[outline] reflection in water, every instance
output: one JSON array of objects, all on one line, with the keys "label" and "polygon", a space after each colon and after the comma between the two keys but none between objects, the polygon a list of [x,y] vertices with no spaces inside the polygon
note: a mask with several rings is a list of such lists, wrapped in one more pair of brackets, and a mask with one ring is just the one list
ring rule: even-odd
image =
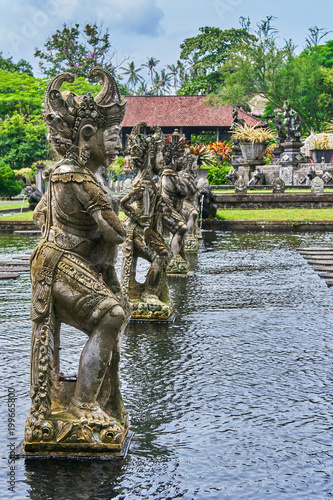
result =
[{"label": "reflection in water", "polygon": [[[108,499],[237,498],[328,498],[332,496],[332,431],[333,390],[332,292],[295,250],[299,246],[333,246],[333,234],[311,233],[307,234],[227,233],[204,232],[201,254],[190,257],[195,274],[189,278],[170,278],[170,289],[178,313],[172,325],[132,324],[123,339],[121,368],[122,392],[131,416],[131,429],[136,433],[126,460],[117,463],[108,461],[22,460],[17,463],[17,498],[37,500]],[[17,283],[3,282],[0,286],[2,365],[6,367],[3,379],[5,387],[15,384],[19,400],[16,421],[18,437],[22,438],[24,423],[29,407],[28,389],[30,324],[28,320],[30,295],[28,277],[23,275]],[[61,365],[64,371],[75,372],[84,340],[73,329],[65,328],[62,337]],[[0,258],[14,256],[34,246],[34,239],[7,236],[0,238]],[[1,406],[1,450],[6,446],[5,405]],[[0,471],[6,473],[5,450]]]}]

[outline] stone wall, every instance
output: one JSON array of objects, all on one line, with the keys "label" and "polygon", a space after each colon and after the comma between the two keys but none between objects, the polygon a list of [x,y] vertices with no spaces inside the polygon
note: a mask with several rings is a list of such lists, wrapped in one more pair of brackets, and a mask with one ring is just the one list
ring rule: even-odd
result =
[{"label": "stone wall", "polygon": [[310,208],[314,209],[323,208],[333,208],[333,193],[324,193],[320,194],[308,193],[254,193],[248,192],[245,194],[227,193],[223,193],[216,194],[217,206],[222,209],[237,209],[235,208],[249,209],[262,208],[260,209],[277,208]]}]

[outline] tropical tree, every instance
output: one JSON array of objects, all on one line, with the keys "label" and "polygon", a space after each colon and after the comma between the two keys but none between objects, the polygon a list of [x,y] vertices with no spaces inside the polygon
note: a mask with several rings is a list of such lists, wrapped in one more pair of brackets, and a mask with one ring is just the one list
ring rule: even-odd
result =
[{"label": "tropical tree", "polygon": [[30,76],[33,76],[33,69],[31,65],[27,60],[21,59],[16,63],[12,62],[12,57],[6,58],[3,57],[3,53],[1,51],[0,54],[0,69],[12,72],[25,73]]},{"label": "tropical tree", "polygon": [[[273,116],[276,109],[282,109],[284,101],[288,99],[293,107],[300,115],[305,129],[309,130],[314,129],[319,131],[323,123],[329,119],[328,112],[329,108],[325,104],[326,95],[330,87],[330,76],[320,65],[320,48],[314,44],[319,40],[318,31],[311,27],[307,41],[307,47],[298,57],[295,53],[295,46],[291,40],[285,42],[283,46],[277,45],[277,31],[272,25],[273,16],[269,16],[258,24],[255,33],[255,39],[252,44],[242,43],[238,44],[237,49],[230,53],[228,59],[220,69],[224,82],[220,87],[218,95],[218,100],[223,103],[231,102],[236,105],[246,108],[250,99],[257,94],[267,99],[266,116]],[[243,20],[249,30],[250,20]],[[326,91],[323,86],[325,81]]]},{"label": "tropical tree", "polygon": [[5,196],[11,198],[21,192],[22,188],[21,184],[16,180],[14,171],[0,158],[0,196]]},{"label": "tropical tree", "polygon": [[48,157],[49,149],[47,138],[47,127],[41,119],[33,118],[27,123],[20,114],[17,113],[12,116],[0,122],[0,156],[6,164],[15,170],[31,166],[35,161],[42,160]]},{"label": "tropical tree", "polygon": [[[256,38],[244,27],[237,29],[222,30],[218,28],[208,26],[199,28],[200,34],[194,37],[186,38],[181,45],[181,50],[180,59],[184,60],[189,70],[189,76],[184,83],[191,82],[196,89],[201,89],[195,93],[206,94],[207,90],[215,92],[221,84],[221,75],[219,71],[221,67],[226,61],[232,50],[241,42],[248,44]],[[179,92],[181,94],[185,94],[192,93],[192,87],[187,88],[183,85]]]},{"label": "tropical tree", "polygon": [[139,73],[142,69],[142,67],[137,68],[135,67],[135,63],[136,62],[132,61],[130,63],[129,61],[127,68],[125,67],[121,67],[122,71],[124,72],[120,75],[124,75],[128,77],[127,81],[127,85],[134,90],[135,90],[136,85],[141,82],[145,80],[144,79]]},{"label": "tropical tree", "polygon": [[61,72],[69,71],[78,76],[87,77],[88,72],[91,67],[97,65],[104,67],[113,74],[115,74],[119,65],[124,61],[117,65],[115,62],[115,51],[112,50],[109,32],[96,24],[87,24],[81,29],[79,24],[77,23],[71,27],[64,24],[62,30],[58,30],[48,38],[44,45],[45,50],[36,49],[34,56],[40,59],[39,65],[42,72],[48,77],[52,77]]},{"label": "tropical tree", "polygon": [[152,85],[153,83],[153,78],[155,71],[155,69],[154,69],[158,64],[161,61],[153,57],[150,57],[149,59],[148,57],[146,63],[142,64],[142,66],[148,68],[148,72],[150,75]]},{"label": "tropical tree", "polygon": [[4,119],[7,115],[11,116],[17,112],[26,120],[33,116],[39,115],[40,117],[44,98],[44,95],[47,84],[45,80],[35,78],[24,73],[13,72],[6,70],[0,69],[0,117]]}]

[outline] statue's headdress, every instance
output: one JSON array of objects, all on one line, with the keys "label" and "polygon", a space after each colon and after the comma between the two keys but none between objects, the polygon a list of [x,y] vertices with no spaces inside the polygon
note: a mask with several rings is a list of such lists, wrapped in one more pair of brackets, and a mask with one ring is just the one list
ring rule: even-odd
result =
[{"label": "statue's headdress", "polygon": [[68,91],[61,93],[61,86],[66,81],[72,83],[74,80],[74,76],[68,72],[60,74],[53,78],[46,89],[44,103],[45,101],[44,119],[50,128],[51,138],[57,151],[64,156],[71,147],[77,145],[79,136],[80,129],[86,124],[90,124],[98,128],[102,128],[114,125],[120,124],[125,114],[126,101],[121,101],[120,91],[116,81],[111,73],[100,67],[94,67],[88,72],[88,77],[92,79],[99,78],[103,81],[103,86],[98,95],[94,98],[90,92],[82,96],[78,96]]}]

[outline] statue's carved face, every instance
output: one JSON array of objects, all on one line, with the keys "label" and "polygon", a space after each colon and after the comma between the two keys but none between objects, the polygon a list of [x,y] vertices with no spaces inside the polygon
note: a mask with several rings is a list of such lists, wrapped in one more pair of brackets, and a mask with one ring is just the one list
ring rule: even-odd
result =
[{"label": "statue's carved face", "polygon": [[91,168],[97,168],[100,166],[108,167],[120,151],[122,147],[119,135],[120,128],[117,124],[103,129],[98,129],[95,134],[91,137],[87,143],[90,150],[90,159],[89,163]]},{"label": "statue's carved face", "polygon": [[106,159],[106,165],[104,166],[109,166],[110,164],[115,158],[119,153],[122,148],[122,145],[120,139],[120,127],[116,125],[108,127],[104,130],[103,135],[104,148]]}]

